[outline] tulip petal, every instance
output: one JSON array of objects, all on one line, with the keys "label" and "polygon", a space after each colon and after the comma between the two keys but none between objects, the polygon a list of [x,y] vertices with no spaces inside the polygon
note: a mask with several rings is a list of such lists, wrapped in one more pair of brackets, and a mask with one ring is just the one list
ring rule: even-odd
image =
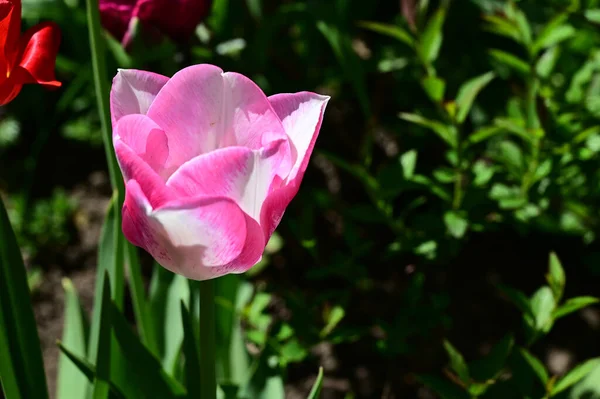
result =
[{"label": "tulip petal", "polygon": [[102,25],[118,40],[122,40],[128,28],[133,12],[135,6],[136,0],[123,0],[119,1],[109,0],[99,0],[99,7]]},{"label": "tulip petal", "polygon": [[200,154],[207,153],[216,149],[231,146],[242,146],[257,150],[271,141],[286,137],[281,122],[273,110],[268,100],[260,88],[250,80],[242,75],[234,73],[225,73],[219,68],[211,65],[203,64],[185,68],[174,75],[159,93],[146,114],[166,131],[170,148],[170,156],[167,162],[168,167],[177,167]]},{"label": "tulip petal", "polygon": [[210,279],[229,272],[238,272],[242,270],[240,264],[235,261],[249,252],[246,243],[247,227],[246,216],[233,201],[225,198],[187,198],[171,202],[158,210],[153,209],[137,181],[132,180],[127,183],[126,201],[123,210],[123,231],[128,240],[148,251],[163,267],[189,278],[197,280]]},{"label": "tulip petal", "polygon": [[58,52],[60,41],[60,30],[56,24],[51,22],[43,22],[27,30],[19,41],[19,45],[21,53],[19,63],[13,72],[21,83],[35,83],[50,86],[58,87],[62,84],[56,80],[54,70],[56,57]]},{"label": "tulip petal", "polygon": [[120,69],[114,79],[110,96],[110,104],[113,129],[116,125],[117,121],[126,115],[133,114],[146,114],[150,106],[159,92],[168,81],[167,77],[150,72],[135,70]]},{"label": "tulip petal", "polygon": [[169,148],[167,138],[165,132],[147,116],[139,114],[132,114],[121,118],[117,124],[113,132],[113,140],[122,142],[127,145],[130,149],[144,161],[159,175],[166,181],[170,173],[164,167],[169,154]]},{"label": "tulip petal", "polygon": [[294,165],[287,180],[289,182],[297,176],[301,179],[306,169],[321,126],[323,115],[328,101],[330,97],[308,92],[301,92],[292,94],[279,94],[268,97],[273,108],[281,120],[287,134],[291,140],[296,152],[296,160]]},{"label": "tulip petal", "polygon": [[260,220],[261,207],[284,160],[289,158],[289,150],[285,139],[271,143],[266,147],[258,150],[254,150],[244,147],[228,147],[195,157],[183,165],[168,179],[167,186],[173,190],[176,196],[194,197],[202,195],[211,195],[224,196],[232,199],[239,205],[241,209],[257,221]]},{"label": "tulip petal", "polygon": [[140,184],[146,197],[153,208],[159,207],[174,198],[170,191],[167,188],[164,181],[148,164],[130,148],[120,140],[116,140],[113,142],[118,162],[126,182],[135,180]]},{"label": "tulip petal", "polygon": [[18,46],[21,26],[21,0],[0,0],[0,77],[3,79],[8,76],[14,66],[15,61],[19,50]]},{"label": "tulip petal", "polygon": [[0,106],[4,105],[8,103],[14,99],[20,92],[22,88],[22,84],[17,83],[13,75],[0,84]]},{"label": "tulip petal", "polygon": [[296,158],[293,168],[279,188],[273,187],[262,207],[260,219],[266,240],[268,240],[280,222],[287,207],[299,190],[300,184],[307,166],[321,126],[324,111],[329,97],[307,92],[302,92],[294,94],[277,94],[268,98],[280,118],[294,147]]}]

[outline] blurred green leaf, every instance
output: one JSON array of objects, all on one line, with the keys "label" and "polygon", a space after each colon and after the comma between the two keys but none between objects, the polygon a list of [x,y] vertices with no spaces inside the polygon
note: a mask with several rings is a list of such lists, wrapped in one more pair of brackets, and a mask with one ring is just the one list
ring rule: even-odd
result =
[{"label": "blurred green leaf", "polygon": [[547,285],[537,290],[533,295],[530,301],[531,305],[531,309],[534,316],[535,322],[534,327],[539,331],[546,333],[550,330],[553,320],[553,314],[556,304],[552,290]]},{"label": "blurred green leaf", "polygon": [[465,391],[458,386],[449,381],[435,376],[427,375],[418,375],[417,380],[434,391],[435,393],[439,395],[441,399],[471,399],[470,395]]},{"label": "blurred green leaf", "polygon": [[467,230],[468,226],[468,221],[462,212],[454,211],[449,211],[444,214],[444,222],[450,235],[457,239],[462,238],[465,234]]},{"label": "blurred green leaf", "polygon": [[551,288],[554,295],[555,301],[558,303],[561,299],[563,294],[566,281],[566,278],[564,270],[556,254],[552,252],[549,258],[549,271],[547,275],[546,274],[546,279]]},{"label": "blurred green leaf", "polygon": [[454,147],[457,145],[456,131],[450,126],[448,126],[440,122],[428,119],[416,114],[408,113],[399,113],[400,118],[413,123],[430,129],[451,146]]},{"label": "blurred green leaf", "polygon": [[600,302],[600,299],[595,297],[583,296],[568,299],[554,311],[553,317],[556,319],[562,317],[586,307]]},{"label": "blurred green leaf", "polygon": [[462,381],[467,385],[470,381],[470,377],[468,368],[466,363],[461,353],[448,341],[445,339],[443,344],[446,351],[449,357],[450,361],[450,366],[453,371],[457,374],[461,381]]},{"label": "blurred green leaf", "polygon": [[493,72],[489,72],[469,80],[460,86],[455,102],[458,109],[456,116],[456,120],[460,123],[464,122],[471,108],[476,97],[479,93],[495,76]]},{"label": "blurred green leaf", "polygon": [[0,373],[4,394],[11,399],[47,398],[48,394],[39,339],[27,282],[27,274],[16,239],[3,204],[0,198],[0,332]]},{"label": "blurred green leaf", "polygon": [[440,7],[432,16],[429,20],[419,40],[419,51],[422,57],[426,62],[431,63],[437,59],[442,43],[443,37],[443,33],[442,31],[446,15],[446,7]]},{"label": "blurred green leaf", "polygon": [[357,25],[361,27],[377,33],[391,37],[412,47],[414,46],[414,39],[410,33],[399,26],[376,22],[368,21],[360,21]]},{"label": "blurred green leaf", "polygon": [[541,382],[545,388],[549,380],[548,372],[547,372],[545,367],[541,361],[534,356],[524,348],[520,348],[519,351],[521,355]]},{"label": "blurred green leaf", "polygon": [[600,365],[600,358],[593,358],[577,366],[557,381],[554,385],[551,391],[551,397],[552,397],[567,389],[576,383],[583,378],[588,374],[594,369]]},{"label": "blurred green leaf", "polygon": [[533,311],[531,306],[530,301],[524,293],[508,286],[502,285],[498,285],[497,287],[504,296],[505,296],[523,312],[523,314],[529,316],[533,317]]},{"label": "blurred green leaf", "polygon": [[422,84],[424,89],[431,100],[438,103],[442,101],[444,97],[445,87],[445,81],[438,77],[432,76],[428,76],[422,79]]},{"label": "blurred green leaf", "polygon": [[400,156],[400,162],[402,166],[403,175],[406,180],[410,180],[414,175],[414,171],[416,167],[417,155],[417,150],[411,150],[406,152]]},{"label": "blurred green leaf", "polygon": [[597,9],[590,9],[586,10],[584,14],[586,19],[587,19],[591,22],[595,23],[600,24],[600,9],[595,8]]},{"label": "blurred green leaf", "polygon": [[332,48],[337,58],[339,63],[347,78],[354,88],[363,112],[364,116],[368,118],[371,114],[370,109],[370,103],[368,98],[364,74],[361,62],[357,55],[352,48],[350,37],[346,32],[341,32],[337,26],[329,24],[324,21],[318,21],[317,26],[319,30],[327,40]]},{"label": "blurred green leaf", "polygon": [[327,322],[323,329],[321,330],[320,335],[321,338],[324,338],[330,334],[333,330],[341,321],[345,317],[345,312],[343,308],[339,306],[335,306],[327,313]]},{"label": "blurred green leaf", "polygon": [[528,63],[520,58],[514,55],[504,51],[497,49],[492,49],[488,52],[492,58],[499,63],[508,67],[526,77],[530,72],[530,67]]},{"label": "blurred green leaf", "polygon": [[307,398],[308,399],[316,399],[320,398],[320,394],[323,380],[323,368],[319,366],[319,371],[316,379],[314,384]]},{"label": "blurred green leaf", "polygon": [[[80,357],[85,358],[88,343],[87,342],[89,327],[84,311],[81,306],[76,290],[70,279],[63,279],[62,283],[65,294],[64,307],[64,320],[62,341],[72,352]],[[86,396],[89,385],[88,378],[79,370],[65,354],[61,354],[58,363],[57,386],[56,397],[59,399],[69,399],[74,397],[83,398]]]},{"label": "blurred green leaf", "polygon": [[495,344],[487,355],[483,358],[472,362],[468,369],[471,370],[473,378],[479,381],[485,381],[496,378],[506,365],[507,360],[512,350],[514,343],[514,339],[512,335],[508,334]]},{"label": "blurred green leaf", "polygon": [[253,18],[258,19],[262,18],[262,0],[246,0],[246,3],[249,11]]},{"label": "blurred green leaf", "polygon": [[555,46],[548,49],[544,53],[538,60],[535,66],[536,71],[539,76],[543,78],[548,78],[553,70],[556,64],[561,53],[559,47]]},{"label": "blurred green leaf", "polygon": [[533,51],[536,53],[545,48],[553,46],[575,35],[576,31],[574,27],[570,25],[562,23],[563,17],[559,16],[545,26],[536,39],[533,45]]}]

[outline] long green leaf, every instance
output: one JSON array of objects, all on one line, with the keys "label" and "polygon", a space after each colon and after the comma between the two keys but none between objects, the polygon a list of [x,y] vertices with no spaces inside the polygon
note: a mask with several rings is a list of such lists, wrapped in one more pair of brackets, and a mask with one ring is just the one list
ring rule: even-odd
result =
[{"label": "long green leaf", "polygon": [[167,372],[163,369],[159,361],[140,341],[131,329],[123,315],[118,310],[114,302],[111,307],[113,312],[112,324],[114,333],[121,351],[132,369],[131,378],[134,380],[130,381],[148,397],[165,398],[165,399],[185,396],[186,392],[185,388],[178,382],[169,376]]},{"label": "long green leaf", "polygon": [[453,370],[464,383],[468,383],[470,380],[470,374],[466,363],[461,353],[448,341],[445,339],[443,344],[446,351],[449,357],[451,369]]},{"label": "long green leaf", "polygon": [[47,398],[48,394],[39,340],[27,280],[27,275],[18,245],[1,198],[0,200],[0,378],[5,395],[9,399],[38,399]]},{"label": "long green leaf", "polygon": [[[79,370],[80,374],[86,377],[87,381],[91,383],[94,381],[96,373],[95,367],[89,363],[86,359],[76,354],[64,345],[59,340],[58,345],[63,355],[71,362],[73,366]],[[125,398],[125,396],[113,383],[109,383],[112,397],[121,398]]]},{"label": "long green leaf", "polygon": [[193,322],[191,315],[187,309],[184,300],[180,302],[184,334],[183,350],[185,358],[185,365],[184,369],[185,373],[188,396],[191,399],[196,398],[200,398],[201,392],[201,388],[199,383],[200,367],[199,350],[197,346],[196,337],[194,333]]},{"label": "long green leaf", "polygon": [[111,368],[111,352],[116,348],[112,345],[111,328],[112,311],[111,304],[111,285],[108,271],[105,271],[97,281],[97,284],[100,288],[101,296],[98,301],[100,307],[97,311],[97,322],[98,328],[95,336],[93,330],[90,345],[91,352],[89,356],[96,368],[93,390],[93,399],[108,399]]},{"label": "long green leaf", "polygon": [[125,255],[129,269],[129,280],[131,287],[133,305],[138,329],[142,341],[155,355],[159,356],[159,348],[156,340],[155,329],[153,328],[152,315],[149,302],[146,298],[142,274],[136,247],[125,241]]},{"label": "long green leaf", "polygon": [[183,300],[187,306],[191,307],[190,302],[190,287],[187,279],[179,275],[175,275],[170,285],[165,303],[163,305],[165,308],[165,315],[163,328],[164,330],[165,343],[164,354],[162,360],[163,367],[170,373],[174,372],[182,347],[184,335],[182,328],[182,324],[180,306],[180,302]]},{"label": "long green leaf", "polygon": [[[64,323],[62,341],[71,351],[79,356],[84,358],[86,355],[89,326],[84,312],[82,308],[75,288],[69,279],[63,279],[63,286],[65,293],[65,306]],[[73,363],[65,353],[60,355],[58,368],[57,385],[57,392],[56,397],[59,399],[84,398],[89,388],[89,380]]]}]

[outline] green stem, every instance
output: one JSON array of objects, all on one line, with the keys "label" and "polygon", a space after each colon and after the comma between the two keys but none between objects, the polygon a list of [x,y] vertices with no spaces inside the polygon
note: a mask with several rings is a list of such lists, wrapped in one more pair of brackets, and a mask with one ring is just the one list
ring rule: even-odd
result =
[{"label": "green stem", "polygon": [[216,399],[216,372],[215,349],[216,345],[215,340],[215,333],[216,329],[215,320],[215,314],[214,293],[215,289],[213,279],[199,282],[200,296],[200,312],[199,316],[200,326],[200,356],[201,360],[200,369],[200,382],[201,392],[200,399]]},{"label": "green stem", "polygon": [[100,22],[99,7],[98,0],[87,0],[87,18],[89,29],[89,36],[95,89],[100,117],[103,140],[108,166],[110,179],[113,190],[117,191],[119,196],[118,207],[122,202],[124,189],[123,182],[118,173],[118,165],[112,144],[111,123],[109,101],[109,93],[110,91],[107,79],[105,56],[105,48],[102,36],[102,28]]}]

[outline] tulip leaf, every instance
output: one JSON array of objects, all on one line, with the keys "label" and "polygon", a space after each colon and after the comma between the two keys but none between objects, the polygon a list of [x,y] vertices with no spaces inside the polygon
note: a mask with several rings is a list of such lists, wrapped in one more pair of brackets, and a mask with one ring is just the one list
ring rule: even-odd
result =
[{"label": "tulip leaf", "polygon": [[111,368],[111,357],[115,352],[115,346],[112,341],[111,328],[112,309],[111,306],[111,289],[110,278],[106,269],[97,279],[97,287],[96,294],[100,293],[100,298],[96,297],[96,307],[94,316],[96,321],[97,329],[92,329],[91,333],[88,358],[95,364],[96,370],[93,389],[93,399],[108,399]]},{"label": "tulip leaf", "polygon": [[187,306],[191,308],[190,301],[190,287],[187,279],[180,275],[175,275],[168,290],[166,301],[163,305],[165,308],[165,317],[163,326],[164,332],[164,354],[162,358],[162,365],[170,374],[174,371],[181,352],[184,336],[182,326],[180,303],[183,300]]},{"label": "tulip leaf", "polygon": [[142,393],[148,397],[170,398],[181,397],[185,395],[186,391],[184,387],[177,381],[172,378],[168,374],[162,367],[158,359],[141,343],[139,339],[130,328],[125,318],[118,310],[114,302],[111,307],[113,313],[112,322],[113,330],[119,347],[131,369],[131,384],[136,386]]},{"label": "tulip leaf", "polygon": [[146,298],[143,279],[137,249],[128,242],[124,242],[125,248],[124,247],[125,254],[129,268],[129,280],[131,287],[133,307],[135,314],[138,330],[141,337],[142,341],[155,355],[159,354],[158,345],[156,341],[155,330],[152,323],[152,315],[149,302]]},{"label": "tulip leaf", "polygon": [[180,302],[182,323],[184,332],[183,349],[185,360],[184,370],[187,389],[189,398],[201,398],[201,388],[199,384],[200,368],[199,349],[198,349],[196,337],[192,323],[193,319],[188,311],[184,301],[182,299]]},{"label": "tulip leaf", "polygon": [[5,396],[11,399],[47,398],[48,394],[39,340],[27,280],[27,275],[20,251],[5,208],[0,198],[0,378]]},{"label": "tulip leaf", "polygon": [[476,97],[479,93],[495,76],[493,72],[488,72],[472,79],[466,82],[460,87],[455,101],[458,108],[458,111],[456,115],[456,120],[460,123],[464,122],[471,108]]},{"label": "tulip leaf", "polygon": [[309,394],[307,398],[308,399],[317,399],[320,397],[321,387],[322,389],[323,375],[323,367],[320,367],[319,370],[317,377]]},{"label": "tulip leaf", "polygon": [[[84,359],[86,354],[89,325],[81,305],[75,288],[69,279],[63,279],[63,286],[65,293],[65,309],[62,342],[72,350],[69,351]],[[64,354],[60,355],[58,366],[57,387],[56,395],[57,399],[84,398],[87,392],[89,385],[89,378],[86,379],[86,375],[70,360],[68,355]]]},{"label": "tulip leaf", "polygon": [[215,280],[215,320],[217,331],[216,339],[217,345],[216,349],[217,373],[219,380],[231,385],[240,386],[246,382],[250,372],[250,358],[247,350],[241,325],[241,311],[251,299],[254,289],[252,284],[242,280],[239,275],[227,275]]},{"label": "tulip leaf", "polygon": [[[82,357],[76,354],[65,346],[60,340],[57,344],[58,344],[63,356],[71,362],[73,366],[77,368],[82,376],[86,377],[88,382],[94,382],[96,372],[95,367]],[[121,398],[125,398],[125,395],[113,384],[111,383],[109,384],[112,397]],[[80,396],[83,398],[84,396]]]}]

